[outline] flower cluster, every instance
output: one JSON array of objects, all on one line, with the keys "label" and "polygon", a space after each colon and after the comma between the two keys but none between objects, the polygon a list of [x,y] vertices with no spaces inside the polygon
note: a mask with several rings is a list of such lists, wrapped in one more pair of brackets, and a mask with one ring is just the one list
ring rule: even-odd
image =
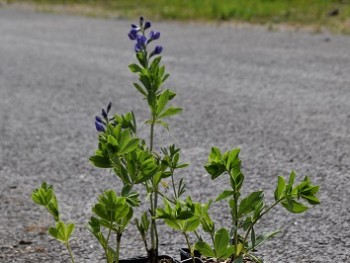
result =
[{"label": "flower cluster", "polygon": [[111,108],[112,104],[111,102],[110,102],[107,107],[105,111],[105,109],[102,109],[102,114],[101,112],[102,118],[100,116],[96,116],[95,119],[95,126],[97,131],[100,132],[105,132],[105,126],[109,123],[108,114]]},{"label": "flower cluster", "polygon": [[[148,22],[144,22],[144,18],[140,16],[140,19],[139,26],[133,24],[132,23],[130,32],[128,34],[129,39],[136,42],[134,46],[134,49],[136,53],[141,52],[147,52],[147,48],[148,44],[155,40],[158,40],[160,37],[160,32],[157,32],[152,30],[149,32],[148,39],[145,34],[146,30],[150,28],[151,26],[151,22],[147,21]],[[163,47],[159,45],[156,45],[156,46],[149,56],[150,57],[161,54]]]}]

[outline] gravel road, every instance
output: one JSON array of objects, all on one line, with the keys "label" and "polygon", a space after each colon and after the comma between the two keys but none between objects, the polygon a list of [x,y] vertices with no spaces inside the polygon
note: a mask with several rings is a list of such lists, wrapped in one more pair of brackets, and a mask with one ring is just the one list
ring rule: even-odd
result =
[{"label": "gravel road", "polygon": [[[298,263],[303,262],[350,262],[350,37],[300,32],[269,32],[264,28],[242,26],[193,24],[169,22],[157,22],[153,27],[163,33],[159,42],[165,47],[163,59],[171,75],[167,85],[178,93],[174,103],[184,109],[183,114],[170,121],[170,133],[157,129],[157,145],[168,141],[182,148],[183,160],[191,163],[191,167],[178,177],[184,176],[193,199],[204,201],[215,196],[226,185],[224,179],[212,182],[206,174],[203,167],[211,146],[218,146],[225,150],[240,146],[246,180],[246,191],[260,188],[266,190],[267,203],[272,202],[277,175],[289,175],[291,170],[295,170],[299,179],[308,174],[316,183],[321,185],[320,197],[322,204],[301,215],[291,215],[279,208],[261,222],[258,230],[265,231],[281,228],[281,234],[261,249],[260,253],[270,262]],[[112,100],[114,111],[121,113],[134,110],[140,123],[141,134],[147,137],[147,127],[141,123],[147,116],[144,103],[131,84],[135,79],[126,66],[135,60],[132,45],[127,35],[131,21],[97,19],[62,15],[44,14],[0,8],[0,254],[0,262],[69,262],[64,246],[49,238],[45,233],[52,220],[44,210],[33,204],[29,194],[44,180],[54,185],[65,221],[74,221],[77,225],[72,246],[78,262],[101,262],[102,252],[86,228],[92,205],[101,191],[109,188],[120,189],[120,182],[107,171],[102,171],[91,166],[88,161],[96,146],[97,133],[94,127],[94,116]],[[161,251],[177,256],[177,249],[184,245],[183,237],[161,226]],[[130,227],[123,241],[122,255],[125,257],[144,254],[141,242],[134,227]],[[212,210],[219,226],[230,224],[223,203]]]}]

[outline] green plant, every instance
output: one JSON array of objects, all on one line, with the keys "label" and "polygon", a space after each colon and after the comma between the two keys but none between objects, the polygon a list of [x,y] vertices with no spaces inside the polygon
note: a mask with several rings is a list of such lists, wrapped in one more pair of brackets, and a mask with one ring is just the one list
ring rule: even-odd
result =
[{"label": "green plant", "polygon": [[173,202],[173,206],[167,198],[164,198],[164,208],[157,208],[157,218],[162,218],[168,226],[175,230],[179,231],[184,235],[188,248],[191,252],[191,255],[194,263],[194,255],[192,247],[190,243],[189,236],[189,232],[195,232],[200,225],[201,219],[199,212],[198,205],[200,206],[200,204],[194,204],[189,196],[184,202],[178,199]]},{"label": "green plant", "polygon": [[[151,52],[148,49],[151,43],[160,38],[160,32],[150,31],[146,38],[146,32],[151,26],[151,22],[147,22],[141,17],[138,25],[133,25],[128,35],[131,41],[135,41],[134,48],[138,63],[129,65],[130,71],[138,75],[139,82],[133,84],[147,103],[149,111],[149,119],[144,122],[150,126],[150,135],[148,143],[136,135],[136,121],[133,113],[129,113],[124,116],[114,115],[111,119],[108,115],[111,108],[111,103],[107,108],[102,110],[102,117],[96,117],[95,127],[100,132],[98,148],[94,155],[90,157],[90,161],[96,166],[102,168],[111,168],[124,184],[130,191],[136,183],[144,186],[149,202],[149,208],[143,214],[140,220],[136,219],[136,224],[140,233],[151,263],[157,262],[159,241],[156,219],[156,212],[159,201],[159,194],[162,194],[159,185],[164,178],[171,177],[175,198],[184,191],[184,183],[180,181],[179,190],[175,192],[174,170],[186,167],[186,164],[179,164],[179,150],[174,145],[162,149],[164,156],[159,156],[154,150],[154,130],[156,125],[161,125],[166,129],[170,129],[165,119],[181,112],[181,108],[167,105],[177,95],[172,91],[162,87],[169,76],[165,71],[165,66],[160,64],[162,47],[157,44]],[[149,232],[150,242],[146,241]]]},{"label": "green plant", "polygon": [[272,205],[267,206],[264,201],[264,194],[262,190],[255,191],[243,198],[241,196],[241,190],[244,180],[244,176],[241,170],[241,161],[239,158],[239,149],[235,149],[223,153],[217,148],[213,147],[205,168],[213,180],[226,173],[229,177],[231,189],[225,190],[216,198],[216,202],[227,198],[232,222],[229,232],[223,228],[215,232],[215,227],[208,228],[207,225],[212,225],[212,221],[204,222],[203,229],[210,234],[212,238],[213,248],[207,243],[203,241],[199,241],[195,244],[195,248],[204,256],[216,258],[218,260],[230,258],[230,262],[238,263],[243,261],[245,257],[256,262],[261,262],[252,252],[267,240],[275,236],[279,231],[275,231],[256,236],[255,230],[255,226],[261,218],[279,204],[292,213],[304,213],[308,208],[305,202],[312,206],[321,203],[316,196],[320,186],[312,185],[310,179],[306,176],[304,180],[295,186],[295,173],[291,172],[288,182],[281,176],[278,177],[278,181],[276,189],[274,193],[275,200]]},{"label": "green plant", "polygon": [[[275,202],[269,206],[265,206],[263,190],[255,191],[242,199],[241,190],[244,180],[244,176],[241,170],[241,162],[238,156],[240,149],[235,149],[223,153],[217,148],[213,147],[205,168],[213,180],[224,174],[228,174],[231,189],[225,190],[217,197],[216,202],[227,198],[232,222],[230,228],[221,228],[217,231],[213,221],[208,214],[212,204],[211,200],[204,204],[193,202],[191,197],[183,198],[186,188],[183,177],[177,181],[174,174],[189,165],[180,161],[180,149],[173,145],[161,148],[159,152],[155,151],[155,129],[157,125],[169,130],[166,118],[180,113],[183,109],[169,105],[176,95],[173,91],[163,87],[169,76],[161,62],[162,46],[157,45],[149,51],[150,46],[160,38],[160,32],[151,31],[146,35],[152,24],[141,17],[138,25],[132,25],[128,37],[133,41],[137,63],[129,64],[129,69],[138,76],[138,82],[132,83],[146,103],[149,111],[149,117],[145,122],[149,127],[149,136],[148,141],[137,136],[137,122],[133,112],[122,114],[111,114],[112,102],[102,111],[101,116],[95,116],[95,126],[98,133],[98,147],[89,160],[96,167],[110,170],[122,183],[121,191],[107,190],[101,194],[92,209],[93,216],[89,220],[88,227],[93,236],[98,240],[104,252],[107,263],[119,263],[121,239],[125,230],[133,219],[134,209],[140,206],[139,196],[144,195],[148,206],[145,210],[141,212],[141,217],[133,220],[139,232],[150,263],[158,263],[159,235],[157,225],[158,220],[164,220],[169,227],[178,231],[184,236],[193,261],[195,263],[194,252],[195,248],[205,256],[214,258],[218,261],[227,260],[231,263],[239,263],[248,258],[256,262],[261,262],[252,252],[265,241],[278,233],[276,231],[256,236],[254,227],[260,219],[273,208],[280,204],[292,213],[302,213],[308,208],[300,199],[307,201],[311,205],[317,205],[319,201],[316,195],[320,187],[312,185],[307,176],[299,185],[294,185],[295,175],[293,171],[287,183],[283,177],[278,177],[278,185],[275,192]],[[60,220],[57,200],[52,187],[43,182],[42,187],[33,191],[32,198],[36,203],[45,207],[56,221],[56,226],[50,228],[48,233],[56,239],[64,243],[68,250],[73,263],[74,259],[69,240],[74,229],[74,224],[66,224]],[[211,237],[212,246],[204,242],[199,232],[199,227]],[[190,236],[192,232],[198,240],[195,244],[191,245]],[[163,206],[158,205],[160,197],[163,201]],[[110,246],[115,237],[115,247]],[[170,180],[170,184],[164,180]]]},{"label": "green plant", "polygon": [[[108,190],[99,196],[98,203],[94,205],[92,210],[96,216],[91,217],[89,224],[89,230],[96,238],[104,249],[107,262],[119,262],[120,246],[122,234],[129,223],[133,215],[133,211],[132,207],[139,205],[138,194],[127,195],[127,191],[121,191],[126,196],[117,196],[116,192],[112,190]],[[114,251],[109,245],[110,238],[113,231],[116,235],[116,248]],[[101,230],[101,226],[109,230],[106,238]]]},{"label": "green plant", "polygon": [[44,206],[53,217],[56,222],[55,226],[49,228],[48,232],[52,236],[57,240],[63,243],[66,247],[69,252],[70,257],[72,263],[75,263],[74,258],[69,242],[70,237],[74,230],[74,223],[67,224],[60,220],[59,210],[56,196],[52,185],[49,185],[45,182],[43,182],[40,188],[36,189],[32,192],[32,200],[39,205]]}]

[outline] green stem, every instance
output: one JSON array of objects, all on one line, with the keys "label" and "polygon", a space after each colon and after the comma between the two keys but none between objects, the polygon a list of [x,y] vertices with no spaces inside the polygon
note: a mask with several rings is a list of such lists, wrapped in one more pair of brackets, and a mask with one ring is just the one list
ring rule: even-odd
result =
[{"label": "green stem", "polygon": [[150,206],[151,220],[150,232],[151,240],[151,249],[154,249],[155,247],[155,242],[154,227],[153,220],[154,222],[153,216],[154,218],[154,208],[153,197],[153,193],[151,193],[150,196],[150,204],[151,208]]},{"label": "green stem", "polygon": [[118,263],[119,263],[119,262],[120,246],[122,234],[118,232],[117,234],[116,243],[116,257],[115,262]]},{"label": "green stem", "polygon": [[198,241],[203,241],[202,237],[200,235],[196,229],[194,232]]},{"label": "green stem", "polygon": [[158,234],[156,222],[156,217],[155,219],[157,206],[158,200],[158,188],[156,185],[155,190],[154,200],[153,213],[152,222],[154,225],[155,244],[155,248],[158,254],[158,244],[159,240],[158,238]]},{"label": "green stem", "polygon": [[[234,237],[234,241],[236,250],[238,246],[238,197],[236,191],[235,192],[233,196],[234,198],[235,207],[234,205],[235,212],[234,210],[235,215],[234,226],[235,224]],[[236,259],[236,255],[238,256],[235,251],[234,255],[233,253],[232,261],[234,261]]]},{"label": "green stem", "polygon": [[175,200],[176,199],[178,198],[176,191],[174,179],[174,170],[175,169],[171,168],[171,175],[172,185],[174,193]]},{"label": "green stem", "polygon": [[214,244],[215,243],[214,238],[214,234],[212,230],[210,233],[211,241],[212,239],[212,244]]},{"label": "green stem", "polygon": [[154,122],[154,117],[152,120],[150,132],[150,151],[154,150],[153,149],[154,132],[154,127],[155,123]]},{"label": "green stem", "polygon": [[183,232],[184,235],[186,240],[187,245],[191,255],[192,261],[194,263],[195,263],[194,252],[195,251],[192,251],[188,236],[186,232]]},{"label": "green stem", "polygon": [[109,263],[108,250],[108,244],[111,233],[111,229],[112,231],[111,227],[108,232],[107,238],[106,241],[106,247],[104,249],[107,261],[107,263]]},{"label": "green stem", "polygon": [[70,246],[68,242],[67,241],[66,246],[69,252],[71,260],[72,263],[75,263],[74,258],[71,247]]}]

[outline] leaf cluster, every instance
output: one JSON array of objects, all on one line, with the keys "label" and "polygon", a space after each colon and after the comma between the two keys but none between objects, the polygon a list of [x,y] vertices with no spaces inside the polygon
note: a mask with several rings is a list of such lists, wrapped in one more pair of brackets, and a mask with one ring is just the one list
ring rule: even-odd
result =
[{"label": "leaf cluster", "polygon": [[[92,216],[89,222],[89,230],[99,242],[104,250],[108,262],[118,261],[119,257],[119,251],[113,249],[109,244],[112,231],[117,235],[117,246],[119,245],[122,234],[130,222],[133,215],[133,206],[139,205],[138,194],[134,193],[129,194],[128,189],[123,188],[125,196],[118,196],[114,190],[107,190],[99,196],[98,201],[93,207],[92,210],[95,216]],[[104,234],[103,228],[107,230],[108,234]]]},{"label": "leaf cluster", "polygon": [[56,222],[56,225],[49,228],[48,233],[58,241],[62,242],[67,248],[70,254],[71,259],[73,263],[74,263],[74,259],[69,243],[70,238],[74,230],[75,226],[73,223],[65,223],[60,220],[58,204],[54,189],[52,185],[49,185],[45,182],[43,182],[40,188],[35,189],[32,193],[32,200],[40,206],[44,206],[53,217]]}]

